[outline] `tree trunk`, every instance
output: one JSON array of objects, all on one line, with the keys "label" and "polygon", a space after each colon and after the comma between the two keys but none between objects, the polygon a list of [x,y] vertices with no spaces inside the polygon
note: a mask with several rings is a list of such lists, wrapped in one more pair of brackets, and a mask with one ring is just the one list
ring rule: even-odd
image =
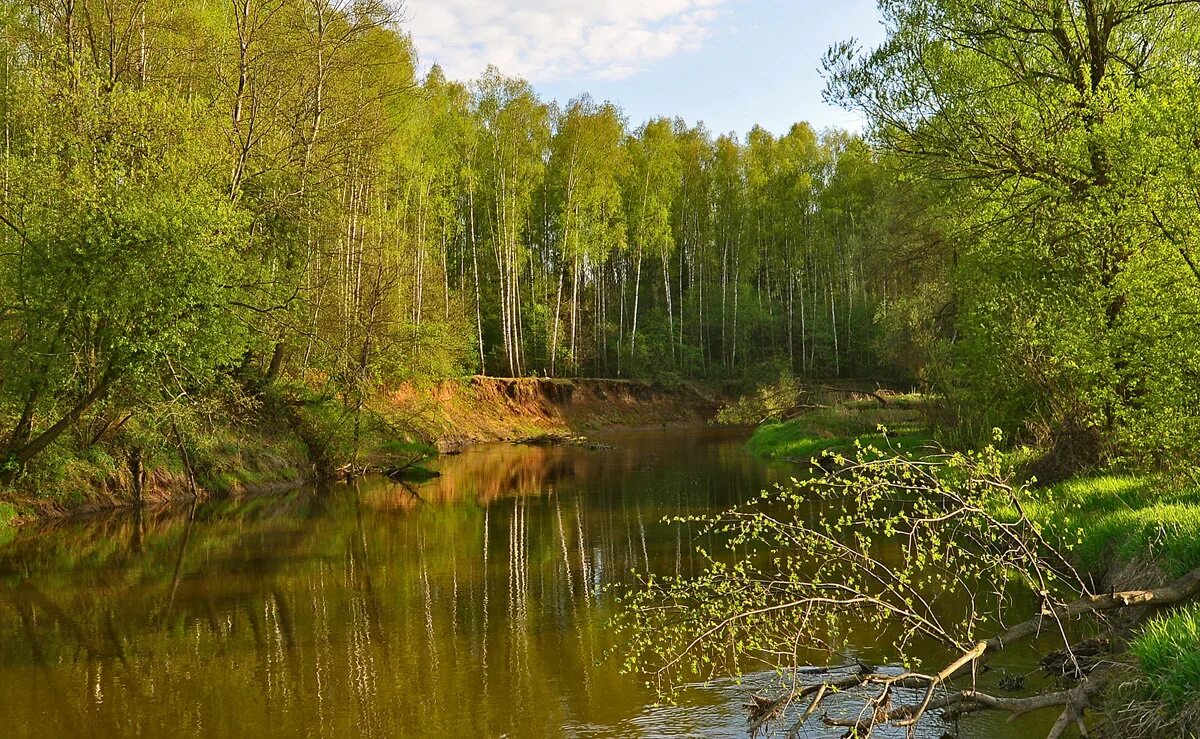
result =
[{"label": "tree trunk", "polygon": [[52,443],[81,417],[84,412],[105,395],[116,379],[115,369],[111,365],[94,387],[54,424],[40,433],[30,441],[19,448],[10,450],[10,456],[16,463],[21,468]]},{"label": "tree trunk", "polygon": [[634,296],[631,333],[630,347],[631,361],[636,347],[636,341],[638,317],[640,292],[640,280],[643,257],[641,244],[639,244],[637,251],[636,266],[634,288]]}]

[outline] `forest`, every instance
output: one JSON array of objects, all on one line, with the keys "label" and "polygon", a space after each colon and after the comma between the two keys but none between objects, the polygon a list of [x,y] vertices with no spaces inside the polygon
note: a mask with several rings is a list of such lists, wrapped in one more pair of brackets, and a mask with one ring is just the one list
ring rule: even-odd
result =
[{"label": "forest", "polygon": [[[580,96],[561,107],[494,69],[467,85],[447,81],[436,66],[419,80],[417,51],[383,4],[278,1],[186,6],[107,2],[11,6],[4,21],[3,384],[6,456],[22,466],[66,433],[142,406],[182,406],[228,392],[229,383],[264,386],[282,378],[356,397],[405,380],[477,374],[771,380],[783,374],[909,381],[944,394],[947,428],[984,440],[992,428],[1067,440],[1074,449],[1164,460],[1193,452],[1198,426],[1196,311],[1200,276],[1192,233],[1197,207],[1193,54],[1188,4],[1116,3],[1110,32],[1059,47],[1050,14],[1004,7],[964,31],[1002,46],[1003,54],[912,43],[899,32],[870,56],[853,57],[850,45],[830,50],[830,97],[867,114],[871,139],[798,124],[780,138],[756,127],[743,138],[664,118],[631,125],[616,106]],[[993,29],[1027,33],[1009,13],[1027,14],[1048,27],[1028,49]]]},{"label": "forest", "polygon": [[[955,563],[957,580],[1013,570],[1043,599],[1042,612],[1068,621],[1117,585],[1075,572],[1080,559],[1050,546],[1053,532],[1110,558],[1114,539],[1129,533],[1156,559],[1172,606],[1200,590],[1193,493],[1200,471],[1200,3],[1189,0],[880,0],[887,40],[874,49],[835,39],[824,58],[825,99],[862,115],[865,129],[717,132],[677,117],[631,121],[617,104],[582,94],[564,103],[541,98],[530,83],[491,67],[477,79],[457,82],[421,60],[397,6],[378,0],[35,0],[3,3],[0,21],[0,112],[4,136],[0,199],[0,519],[37,515],[172,485],[222,492],[252,457],[281,478],[350,476],[431,453],[412,420],[386,411],[398,392],[433,397],[435,385],[473,378],[618,378],[671,386],[690,383],[751,395],[763,387],[852,384],[919,394],[922,430],[947,456],[936,461],[862,453],[819,482],[856,495],[869,514],[856,548],[821,529],[777,530],[738,518],[713,524],[737,538],[826,557],[846,584],[869,580],[870,542],[903,531],[915,542],[904,588],[931,562]],[[796,584],[786,566],[733,596],[725,572],[648,591],[632,623],[631,669],[718,633],[742,640],[741,657],[779,636],[778,624],[722,627]],[[985,617],[974,613],[960,628],[933,627],[900,585],[893,602],[870,595],[872,619],[884,611],[973,657],[924,682],[925,703],[887,720],[919,720],[941,686],[995,647],[971,651]],[[1136,511],[1136,520],[1101,528],[1068,486],[1099,473],[1120,475],[1136,492],[1094,506]],[[666,628],[653,614],[661,601],[711,605],[698,622]],[[1085,679],[1053,704],[1073,726],[1095,691]],[[921,515],[900,514],[881,491],[901,479],[919,494]],[[826,627],[846,616],[816,590],[795,600]],[[995,709],[977,694],[957,693],[964,710]],[[929,529],[931,520],[961,523],[950,535]]]},{"label": "forest", "polygon": [[862,109],[872,122],[871,139],[797,125],[781,138],[757,128],[742,138],[665,118],[632,125],[616,106],[581,95],[561,108],[494,69],[468,85],[447,81],[437,67],[418,80],[416,51],[385,5],[289,1],[183,6],[106,2],[10,6],[4,18],[2,109],[4,124],[3,385],[7,456],[20,465],[99,414],[212,396],[234,379],[244,385],[288,378],[359,395],[402,380],[472,374],[772,380],[782,374],[912,380],[946,395],[949,426],[985,439],[992,427],[1071,439],[1098,454],[1109,439],[1137,458],[1174,459],[1199,439],[1196,330],[1197,297],[1194,54],[1187,4],[1116,3],[1112,31],[1059,47],[1050,12],[1030,49],[985,26],[1026,33],[1006,6],[967,31],[1003,46],[1003,53],[947,52],[897,35],[870,57],[852,58],[850,46],[831,50],[831,98]]},{"label": "forest", "polygon": [[391,8],[379,3],[282,0],[186,5],[107,1],[6,6],[1,112],[5,129],[2,348],[5,457],[17,472],[67,433],[84,446],[132,413],[152,437],[208,401],[229,402],[230,392],[256,394],[279,381],[301,384],[361,409],[364,397],[400,382],[477,374],[677,379],[772,377],[782,372],[863,377],[880,371],[875,312],[893,281],[871,256],[874,203],[885,177],[872,150],[859,137],[798,124],[782,138],[756,128],[743,139],[664,117],[633,126],[616,106],[582,95],[563,106],[540,100],[528,84],[492,69],[469,85],[448,81],[437,66],[418,79],[418,56]]}]

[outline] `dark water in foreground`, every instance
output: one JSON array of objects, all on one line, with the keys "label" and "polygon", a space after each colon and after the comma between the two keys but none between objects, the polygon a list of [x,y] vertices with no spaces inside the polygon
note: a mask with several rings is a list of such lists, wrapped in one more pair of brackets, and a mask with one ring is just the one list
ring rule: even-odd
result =
[{"label": "dark water in foreground", "polygon": [[[605,437],[612,450],[489,445],[438,461],[443,477],[413,488],[379,480],[335,488],[145,513],[128,512],[27,530],[0,551],[0,725],[5,736],[242,736],[583,737],[746,736],[740,705],[753,688],[729,682],[690,690],[679,707],[653,708],[653,696],[601,657],[611,642],[603,624],[612,611],[603,585],[626,580],[631,568],[687,573],[695,566],[693,531],[659,522],[664,515],[715,512],[797,472],[794,468],[767,465],[741,452],[742,432],[705,430],[625,433]],[[993,717],[965,725],[964,737],[1028,736],[1032,726]],[[868,646],[875,634],[854,634],[849,641]],[[806,736],[839,736],[838,732],[816,729]],[[937,737],[947,728],[935,723],[926,734]],[[751,676],[761,687],[772,675]]]}]

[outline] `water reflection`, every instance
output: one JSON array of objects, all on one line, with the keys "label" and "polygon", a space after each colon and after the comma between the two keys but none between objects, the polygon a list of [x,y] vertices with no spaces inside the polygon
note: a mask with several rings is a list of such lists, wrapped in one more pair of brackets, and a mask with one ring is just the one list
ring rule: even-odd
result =
[{"label": "water reflection", "polygon": [[742,454],[740,433],[701,431],[614,435],[611,450],[498,446],[474,449],[439,462],[443,476],[418,487],[385,481],[168,510],[131,511],[84,521],[54,523],[23,534],[0,554],[0,712],[10,733],[33,736],[224,735],[341,736],[745,736],[739,705],[747,689],[730,683],[691,691],[683,709],[649,709],[652,696],[601,658],[610,636],[603,629],[611,604],[603,586],[626,579],[632,569],[687,573],[695,567],[696,530],[661,523],[662,516],[720,510],[794,472],[762,464]]}]

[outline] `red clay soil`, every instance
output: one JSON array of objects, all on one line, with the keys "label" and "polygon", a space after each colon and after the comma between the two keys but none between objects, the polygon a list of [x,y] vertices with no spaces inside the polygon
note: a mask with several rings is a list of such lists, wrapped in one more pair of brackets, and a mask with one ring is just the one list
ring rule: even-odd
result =
[{"label": "red clay soil", "polygon": [[444,450],[476,442],[518,440],[549,433],[581,433],[598,429],[661,426],[692,426],[705,424],[715,413],[722,398],[696,385],[685,383],[673,385],[628,380],[596,379],[504,378],[475,376],[462,381],[447,381],[422,390],[406,384],[389,395],[392,410],[423,436]]}]

